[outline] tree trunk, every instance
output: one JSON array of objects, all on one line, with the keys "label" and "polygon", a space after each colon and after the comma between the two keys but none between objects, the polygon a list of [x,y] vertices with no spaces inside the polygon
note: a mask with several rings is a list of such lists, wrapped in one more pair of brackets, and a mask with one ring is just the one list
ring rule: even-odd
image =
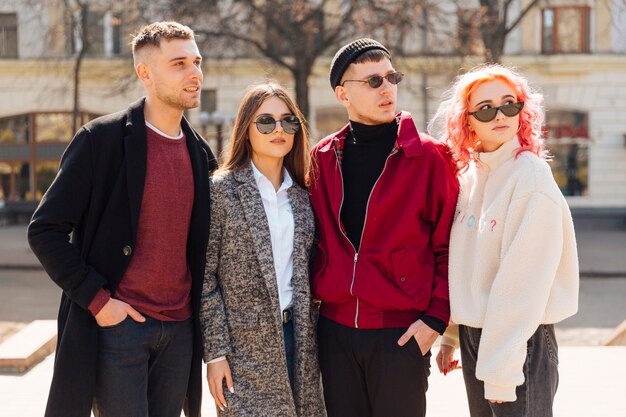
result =
[{"label": "tree trunk", "polygon": [[80,13],[79,17],[80,21],[80,26],[79,31],[81,43],[80,51],[75,55],[73,78],[73,99],[72,122],[72,131],[77,132],[78,128],[80,113],[80,71],[83,58],[89,47],[89,41],[86,29],[88,8],[88,4],[80,4]]},{"label": "tree trunk", "polygon": [[84,53],[84,49],[80,49],[82,50],[77,55],[75,59],[74,65],[73,82],[73,98],[72,121],[72,132],[76,132],[78,128],[80,113],[80,70]]},{"label": "tree trunk", "polygon": [[503,34],[501,30],[495,30],[492,35],[488,45],[485,42],[485,58],[486,62],[496,63],[500,63],[501,58],[503,54],[504,44],[504,39]]},{"label": "tree trunk", "polygon": [[310,113],[309,100],[309,89],[308,82],[309,76],[311,72],[311,67],[299,68],[301,67],[296,66],[296,69],[293,73],[295,84],[296,97],[295,99],[298,106],[307,121]]},{"label": "tree trunk", "polygon": [[499,0],[480,0],[481,7],[480,28],[481,35],[485,49],[484,58],[485,62],[499,62],[502,53],[504,29],[506,23],[501,21],[501,15],[500,10],[501,6]]}]

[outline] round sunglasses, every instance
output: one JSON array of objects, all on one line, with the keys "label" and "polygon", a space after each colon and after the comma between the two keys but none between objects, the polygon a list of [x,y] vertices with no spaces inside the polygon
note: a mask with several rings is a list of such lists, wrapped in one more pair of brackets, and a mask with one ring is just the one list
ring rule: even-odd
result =
[{"label": "round sunglasses", "polygon": [[277,120],[271,116],[265,115],[261,115],[256,119],[255,123],[258,131],[263,134],[268,134],[272,133],[275,129],[278,122],[280,122],[282,127],[283,131],[288,134],[295,134],[300,128],[301,122],[296,116],[292,115],[285,116],[281,119]]},{"label": "round sunglasses", "polygon": [[520,113],[524,106],[524,102],[518,102],[514,103],[508,103],[501,106],[485,108],[474,112],[470,112],[469,114],[475,117],[478,121],[486,123],[491,121],[495,119],[498,111],[501,111],[505,116],[510,117],[516,116]]},{"label": "round sunglasses", "polygon": [[358,82],[367,83],[370,87],[375,89],[380,87],[383,83],[384,78],[388,80],[391,84],[396,85],[403,80],[404,74],[400,72],[395,72],[385,75],[387,76],[374,75],[364,80],[344,80],[340,85],[343,87],[346,82]]}]

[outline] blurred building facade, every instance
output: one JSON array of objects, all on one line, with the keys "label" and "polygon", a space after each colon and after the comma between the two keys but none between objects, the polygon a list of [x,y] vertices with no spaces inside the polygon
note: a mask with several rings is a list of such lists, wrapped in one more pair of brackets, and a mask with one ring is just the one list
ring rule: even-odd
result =
[{"label": "blurred building facade", "polygon": [[[555,157],[551,163],[557,182],[575,212],[599,220],[612,218],[623,223],[626,216],[626,2],[619,0],[552,0],[538,2],[507,37],[502,62],[518,67],[545,94],[547,147]],[[10,0],[0,3],[0,205],[39,200],[54,177],[63,150],[72,137],[76,57],[83,41],[77,21],[77,9],[68,10],[64,0]],[[479,40],[478,1],[439,2],[443,14],[428,17],[404,38],[393,64],[407,75],[399,90],[399,108],[412,112],[420,129],[425,130],[428,119],[436,110],[441,94],[458,72],[480,63],[481,44]],[[134,78],[129,46],[130,34],[145,22],[178,17],[169,15],[165,0],[146,2],[128,0],[112,2],[84,1],[89,4],[84,24],[89,33],[89,51],[81,60],[77,115],[78,126],[98,115],[124,109],[128,103],[142,96],[142,89]],[[227,138],[239,101],[248,85],[272,77],[288,86],[293,86],[289,74],[257,56],[219,57],[209,51],[203,64],[205,75],[201,108],[188,111],[188,117],[210,140],[214,147]],[[328,81],[328,69],[333,50],[318,60],[309,81],[311,107],[309,121],[316,140],[341,127],[347,120],[344,110],[336,103]],[[363,34],[385,41],[394,36],[393,28],[374,28]],[[515,0],[508,12],[512,21],[530,1]]]}]

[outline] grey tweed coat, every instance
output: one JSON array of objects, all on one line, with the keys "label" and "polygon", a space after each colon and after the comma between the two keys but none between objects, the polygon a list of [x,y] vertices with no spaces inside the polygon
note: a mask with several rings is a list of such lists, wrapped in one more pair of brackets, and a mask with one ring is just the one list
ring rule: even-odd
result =
[{"label": "grey tweed coat", "polygon": [[211,199],[211,220],[205,277],[201,299],[200,320],[202,324],[205,362],[225,355],[229,362],[235,390],[234,395],[223,389],[228,406],[224,412],[218,411],[219,416],[315,417],[326,415],[321,390],[315,331],[318,313],[317,307],[311,303],[309,283],[309,256],[314,236],[314,219],[307,192],[295,183],[287,190],[294,218],[293,285],[293,316],[296,351],[293,394],[289,384],[276,276],[274,267],[270,233],[261,197],[254,179],[250,165],[242,171],[230,172],[212,178]]}]

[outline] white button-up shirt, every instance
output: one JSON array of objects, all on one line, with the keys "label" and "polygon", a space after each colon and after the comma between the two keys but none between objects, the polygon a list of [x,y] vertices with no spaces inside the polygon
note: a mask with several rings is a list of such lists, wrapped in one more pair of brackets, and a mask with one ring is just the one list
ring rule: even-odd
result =
[{"label": "white button-up shirt", "polygon": [[291,282],[293,267],[294,221],[291,205],[288,196],[288,189],[294,184],[287,170],[283,167],[283,181],[277,192],[271,181],[260,172],[251,161],[255,181],[259,190],[268,222],[271,239],[273,257],[278,289],[281,312],[291,305],[293,290]]}]

